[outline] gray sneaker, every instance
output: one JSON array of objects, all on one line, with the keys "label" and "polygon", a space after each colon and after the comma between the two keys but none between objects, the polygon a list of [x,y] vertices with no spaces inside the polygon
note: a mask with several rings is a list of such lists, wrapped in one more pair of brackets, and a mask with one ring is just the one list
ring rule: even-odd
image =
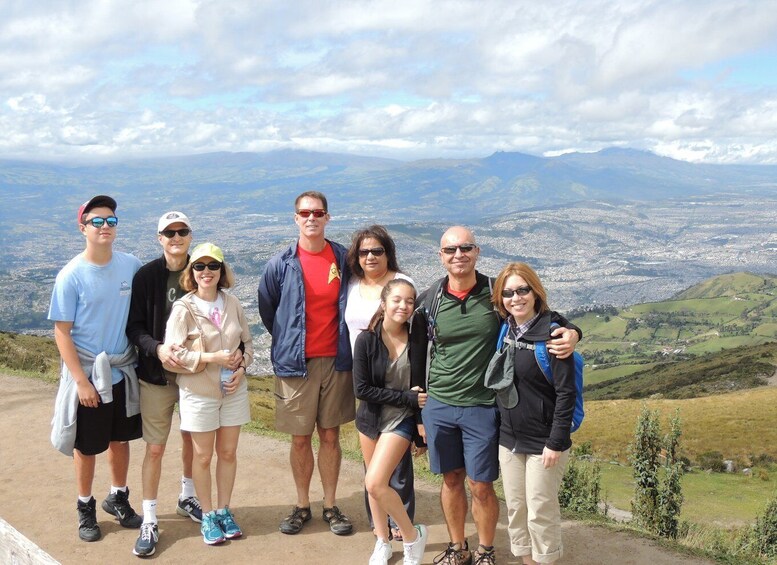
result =
[{"label": "gray sneaker", "polygon": [[96,500],[92,497],[86,504],[78,500],[77,507],[79,522],[79,538],[84,541],[91,542],[101,539],[101,531],[96,518]]},{"label": "gray sneaker", "polygon": [[153,523],[142,523],[139,536],[133,549],[133,554],[140,557],[147,557],[153,555],[155,552],[155,548],[159,537],[157,524]]}]

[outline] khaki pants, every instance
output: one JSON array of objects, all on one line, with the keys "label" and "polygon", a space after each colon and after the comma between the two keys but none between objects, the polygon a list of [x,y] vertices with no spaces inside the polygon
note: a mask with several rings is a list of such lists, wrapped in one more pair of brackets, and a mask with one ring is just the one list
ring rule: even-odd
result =
[{"label": "khaki pants", "polygon": [[558,560],[563,554],[561,538],[561,518],[558,494],[570,451],[563,452],[557,465],[547,470],[542,466],[542,456],[513,453],[505,447],[499,446],[499,459],[508,513],[508,530],[511,546],[511,551],[516,557],[531,556],[537,563],[552,563]]}]

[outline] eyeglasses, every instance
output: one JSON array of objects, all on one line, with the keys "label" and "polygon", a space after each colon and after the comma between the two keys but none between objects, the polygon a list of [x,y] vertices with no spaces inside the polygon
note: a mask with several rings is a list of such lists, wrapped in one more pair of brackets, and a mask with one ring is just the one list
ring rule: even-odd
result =
[{"label": "eyeglasses", "polygon": [[359,257],[366,258],[370,253],[375,257],[379,257],[385,254],[385,250],[383,247],[375,247],[377,248],[359,249],[358,252]]},{"label": "eyeglasses", "polygon": [[324,217],[327,213],[327,211],[322,209],[317,209],[313,210],[307,209],[299,209],[296,213],[303,218],[308,218],[312,214],[314,218],[320,218]]},{"label": "eyeglasses", "polygon": [[454,255],[458,249],[465,254],[469,253],[478,247],[477,245],[470,243],[464,243],[466,244],[447,246],[441,248],[441,252],[446,255]]},{"label": "eyeglasses", "polygon": [[84,225],[89,224],[96,228],[102,228],[106,223],[109,228],[113,228],[117,226],[118,222],[118,218],[115,216],[110,216],[105,218],[101,217],[95,217],[84,221]]},{"label": "eyeglasses", "polygon": [[217,271],[221,269],[222,264],[218,262],[212,262],[207,264],[199,262],[192,264],[192,268],[196,271],[201,272],[205,270],[206,268],[211,271]]},{"label": "eyeglasses", "polygon": [[188,236],[192,231],[188,228],[183,228],[178,230],[168,229],[164,230],[159,233],[169,239],[172,239],[177,233],[180,237],[184,237]]},{"label": "eyeglasses", "polygon": [[502,290],[501,295],[504,298],[511,298],[515,295],[520,296],[525,296],[529,294],[532,290],[532,288],[528,286],[522,286],[515,289],[506,288]]}]

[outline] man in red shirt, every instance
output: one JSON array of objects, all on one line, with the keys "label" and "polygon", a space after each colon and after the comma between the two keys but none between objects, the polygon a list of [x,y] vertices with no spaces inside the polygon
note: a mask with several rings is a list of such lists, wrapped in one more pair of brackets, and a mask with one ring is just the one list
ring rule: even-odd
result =
[{"label": "man in red shirt", "polygon": [[297,502],[291,514],[280,523],[280,532],[296,535],[311,517],[309,494],[314,464],[312,433],[317,428],[320,442],[318,464],[324,495],[323,519],[328,522],[332,532],[339,535],[351,534],[353,524],[336,506],[336,491],[342,455],[339,440],[339,427],[355,418],[355,405],[351,372],[351,349],[344,317],[347,286],[346,248],[325,238],[325,228],[330,218],[326,198],[321,192],[309,191],[298,196],[295,202],[295,222],[299,229],[299,238],[285,250],[270,259],[261,278],[258,293],[259,310],[263,323],[272,336],[271,357],[275,373],[276,429],[292,435],[290,462],[297,492]]}]

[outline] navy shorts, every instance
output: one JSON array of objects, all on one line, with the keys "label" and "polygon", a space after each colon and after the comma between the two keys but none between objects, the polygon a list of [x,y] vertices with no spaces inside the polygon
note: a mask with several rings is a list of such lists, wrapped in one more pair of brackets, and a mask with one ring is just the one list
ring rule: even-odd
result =
[{"label": "navy shorts", "polygon": [[425,427],[431,471],[440,474],[464,468],[469,479],[480,482],[493,482],[499,477],[498,448],[499,426],[499,414],[497,406],[482,406],[462,407],[449,405],[438,401],[429,396],[422,412],[423,423]]},{"label": "navy shorts", "polygon": [[96,455],[107,450],[111,441],[123,442],[140,438],[142,434],[142,423],[140,414],[127,418],[126,413],[126,398],[125,383],[123,380],[112,386],[113,402],[107,404],[99,402],[97,407],[85,407],[79,404],[77,412],[77,422],[75,446],[83,455]]}]

